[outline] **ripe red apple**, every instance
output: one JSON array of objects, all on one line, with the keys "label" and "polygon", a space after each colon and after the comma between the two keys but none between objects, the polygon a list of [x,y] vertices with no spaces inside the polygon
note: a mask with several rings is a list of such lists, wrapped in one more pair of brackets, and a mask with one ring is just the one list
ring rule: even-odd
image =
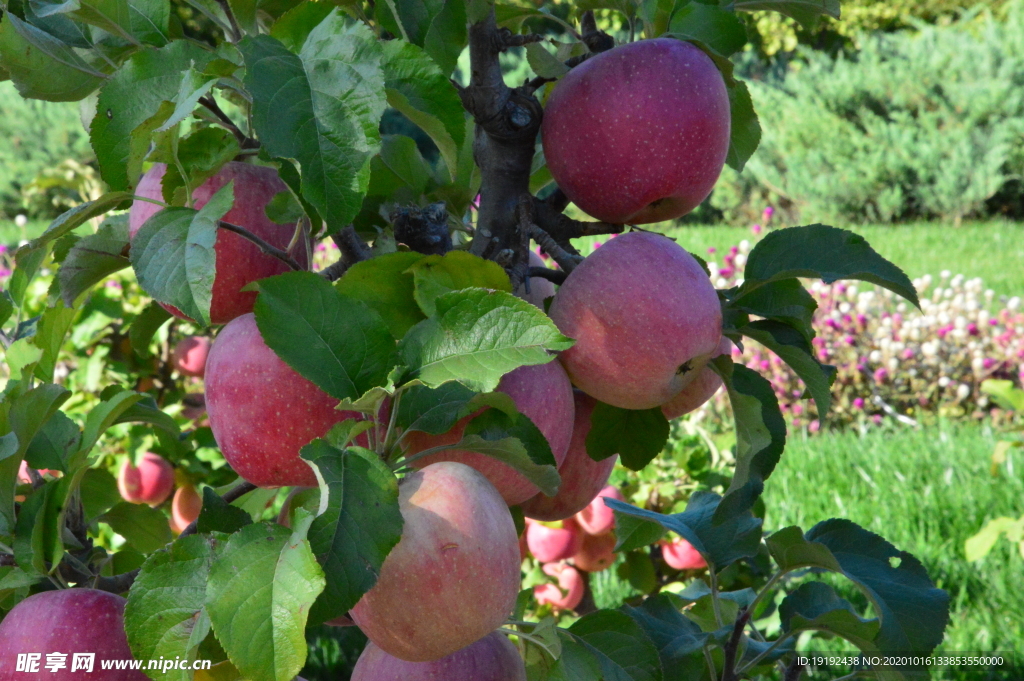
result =
[{"label": "ripe red apple", "polygon": [[679,570],[693,570],[706,568],[707,564],[705,560],[697,550],[686,539],[678,538],[672,541],[661,543],[661,550],[663,558],[669,567]]},{"label": "ripe red apple", "polygon": [[443,658],[475,642],[497,629],[512,612],[520,587],[520,559],[515,524],[505,502],[485,477],[469,466],[454,462],[440,462],[408,475],[399,486],[399,505],[405,523],[400,543],[387,556],[376,584],[351,610],[350,616],[374,644],[391,655],[410,662],[427,662]]},{"label": "ripe red apple", "polygon": [[371,642],[367,643],[352,672],[351,681],[526,681],[525,665],[516,647],[501,632],[494,632],[472,644],[448,656],[432,662],[408,662],[389,655]]},{"label": "ripe red apple", "polygon": [[121,496],[127,501],[140,504],[144,503],[153,506],[160,505],[169,497],[174,487],[174,469],[165,459],[156,454],[147,452],[142,457],[137,468],[130,459],[126,460],[122,466],[118,478],[118,486]]},{"label": "ripe red apple", "polygon": [[207,358],[211,345],[211,341],[208,337],[196,336],[189,336],[177,342],[172,355],[172,362],[175,369],[184,376],[203,377]]},{"label": "ripe red apple", "polygon": [[593,535],[585,534],[580,549],[573,557],[573,563],[578,569],[588,572],[599,572],[609,568],[614,563],[616,556],[614,549],[617,541],[614,532],[610,531],[600,535]]},{"label": "ripe red apple", "polygon": [[202,506],[202,498],[194,486],[190,484],[184,484],[177,489],[172,500],[171,513],[171,527],[174,532],[179,534],[193,522],[197,520],[200,514]]},{"label": "ripe red apple", "polygon": [[[325,435],[334,424],[349,418],[362,418],[360,413],[335,410],[338,400],[329,396],[282,361],[262,340],[253,314],[249,313],[235,319],[223,328],[213,344],[206,367],[205,388],[206,405],[213,434],[226,460],[241,477],[261,487],[299,486],[314,487],[318,485],[313,469],[299,457],[300,449],[314,439]],[[365,433],[357,441],[362,447],[367,445]]]},{"label": "ripe red apple", "polygon": [[[41,592],[27,598],[16,605],[0,623],[0,679],[7,681],[23,678],[43,678],[55,681],[80,681],[85,678],[100,681],[147,681],[146,675],[136,670],[102,670],[100,661],[133,659],[124,630],[123,616],[126,600],[120,596],[92,589],[74,588]],[[38,666],[25,673],[16,671],[18,654],[39,653]],[[75,653],[96,653],[91,674],[82,668],[72,671]],[[48,653],[66,653],[65,667],[54,672],[45,667]]]},{"label": "ripe red apple", "polygon": [[591,428],[591,415],[595,402],[592,398],[579,391],[574,391],[575,413],[572,435],[565,459],[558,469],[561,479],[561,486],[553,498],[540,493],[523,503],[521,507],[526,517],[546,521],[561,520],[571,517],[588,506],[605,485],[619,456],[614,455],[598,462],[593,460],[586,451],[586,438]]},{"label": "ripe red apple", "polygon": [[722,317],[718,296],[707,274],[693,257],[671,239],[649,232],[632,232],[610,240],[577,266],[558,290],[550,308],[551,317],[562,333],[577,340],[574,346],[560,354],[560,359],[574,385],[598,400],[625,409],[648,409],[666,403],[694,380],[718,346],[721,337]]},{"label": "ripe red apple", "polygon": [[570,558],[578,551],[582,543],[582,533],[574,519],[570,518],[558,523],[551,523],[556,526],[550,526],[527,519],[526,540],[531,554],[540,562],[545,563],[558,561]]},{"label": "ripe red apple", "polygon": [[543,571],[550,576],[556,577],[558,581],[557,585],[549,583],[534,586],[534,595],[539,604],[550,604],[557,610],[574,609],[581,603],[585,590],[585,585],[582,575],[574,567],[561,563],[549,563],[542,566]]},{"label": "ripe red apple", "polygon": [[[193,208],[202,208],[217,191],[233,180],[235,203],[222,220],[240,226],[278,248],[287,250],[295,231],[295,224],[279,225],[267,218],[265,208],[273,197],[287,188],[274,169],[245,163],[231,162],[192,192]],[[210,316],[212,324],[224,324],[241,315],[252,311],[257,293],[240,290],[253,281],[289,271],[289,267],[281,261],[264,253],[253,243],[234,233],[218,230],[215,248],[217,273],[214,281]],[[155,164],[140,180],[136,190],[138,196],[163,201],[161,183],[167,167],[163,164]],[[161,210],[161,206],[136,199],[129,212],[129,233],[132,238],[147,220]],[[291,254],[300,265],[307,266],[307,250],[303,242]],[[186,319],[178,310],[165,306],[173,314]]]},{"label": "ripe red apple", "polygon": [[[524,284],[515,290],[515,295],[529,302],[544,311],[544,300],[555,295],[555,284],[549,280],[542,277],[529,277],[530,293],[526,292]],[[529,267],[547,267],[546,262],[532,249],[529,253]]]},{"label": "ripe red apple", "polygon": [[[18,484],[28,484],[32,482],[31,478],[29,474],[27,461],[22,460],[19,467],[18,478]],[[38,469],[37,472],[42,476],[59,474],[59,471],[52,471],[49,469]]]},{"label": "ripe red apple", "polygon": [[[565,371],[556,360],[545,364],[519,367],[502,378],[496,389],[511,396],[519,411],[531,419],[547,439],[557,463],[564,461],[571,436],[574,412],[572,388]],[[498,489],[508,506],[517,505],[536,495],[540,490],[521,474],[505,464],[487,455],[454,449],[437,453],[412,462],[413,467],[420,468],[439,461],[457,461],[471,466],[482,473]],[[460,442],[467,423],[473,418],[474,414],[459,421],[453,429],[441,435],[430,435],[420,432],[411,433],[406,437],[407,456],[429,448]]]},{"label": "ripe red apple", "polygon": [[721,73],[707,54],[692,44],[673,39],[663,38],[630,43],[596,55],[571,70],[555,87],[545,108],[541,132],[546,162],[556,183],[580,209],[598,219],[613,223],[644,224],[674,219],[691,211],[710,194],[722,170],[729,149],[731,120],[729,96]]},{"label": "ripe red apple", "polygon": [[615,522],[614,513],[612,509],[604,503],[604,498],[610,498],[625,502],[620,490],[610,485],[603,488],[588,506],[579,512],[576,516],[576,520],[585,533],[592,535],[602,535],[614,528]]},{"label": "ripe red apple", "polygon": [[[668,420],[672,420],[695,410],[711,399],[723,384],[721,377],[711,367],[705,366],[700,371],[697,377],[670,401],[662,405],[662,411]],[[715,352],[713,357],[731,354],[733,344],[727,337],[723,336]]]}]

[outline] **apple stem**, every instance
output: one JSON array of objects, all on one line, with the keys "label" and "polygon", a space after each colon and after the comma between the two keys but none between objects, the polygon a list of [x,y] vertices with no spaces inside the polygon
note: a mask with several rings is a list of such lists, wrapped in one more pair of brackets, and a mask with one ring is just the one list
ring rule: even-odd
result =
[{"label": "apple stem", "polygon": [[242,227],[220,220],[217,227],[235,233],[253,243],[259,247],[266,254],[276,258],[289,265],[293,270],[300,271],[304,269],[296,260],[285,251],[274,246]]}]

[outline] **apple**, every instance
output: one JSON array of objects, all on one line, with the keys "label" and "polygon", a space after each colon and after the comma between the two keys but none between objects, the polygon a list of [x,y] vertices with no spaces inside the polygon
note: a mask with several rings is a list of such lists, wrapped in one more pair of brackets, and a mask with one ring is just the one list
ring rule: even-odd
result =
[{"label": "apple", "polygon": [[[192,192],[193,208],[202,208],[217,191],[233,180],[235,203],[223,217],[223,221],[242,227],[279,249],[287,249],[295,233],[295,224],[276,224],[266,217],[265,209],[273,196],[288,189],[273,168],[231,161],[215,175]],[[252,311],[257,293],[240,291],[249,283],[291,270],[287,264],[261,251],[258,246],[237,234],[218,229],[215,247],[217,273],[214,281],[210,315],[212,324],[224,324],[239,316]],[[155,164],[141,178],[136,189],[137,196],[163,201],[161,183],[167,167],[163,164]],[[129,212],[129,234],[132,239],[147,220],[161,210],[160,205],[136,199]],[[290,253],[301,266],[306,267],[308,262],[306,243],[301,243]],[[174,308],[164,305],[167,310],[182,318],[187,318]]]},{"label": "apple", "polygon": [[614,512],[604,501],[605,497],[622,501],[626,500],[615,486],[607,486],[602,489],[589,505],[576,515],[576,520],[585,533],[592,535],[601,535],[611,530],[615,524]]},{"label": "apple", "polygon": [[668,402],[694,380],[716,349],[721,339],[722,315],[718,296],[707,274],[690,254],[668,237],[648,232],[632,232],[608,241],[577,266],[559,288],[550,307],[550,316],[563,334],[576,339],[576,344],[558,356],[574,385],[596,399],[617,407],[636,410],[649,409]]},{"label": "apple", "polygon": [[357,661],[350,681],[527,681],[525,666],[516,647],[501,632],[492,632],[474,643],[450,655],[432,662],[410,662],[391,656],[369,641]]},{"label": "apple", "polygon": [[[704,366],[696,378],[675,397],[660,408],[668,420],[673,420],[693,411],[705,403],[714,396],[723,385],[721,377],[709,366]],[[713,357],[731,354],[733,343],[723,335]]]},{"label": "apple", "polygon": [[709,56],[692,44],[667,37],[630,43],[593,56],[570,71],[554,88],[545,108],[542,126],[543,147],[548,168],[560,189],[582,210],[600,220],[617,224],[643,224],[675,219],[691,211],[710,194],[723,168],[730,145],[731,122],[730,101],[723,77]]},{"label": "apple", "polygon": [[[545,364],[522,366],[505,375],[498,384],[497,390],[510,396],[519,411],[529,417],[547,439],[557,464],[564,460],[572,433],[574,412],[572,387],[562,366],[556,360]],[[498,489],[508,506],[517,505],[538,494],[540,490],[521,474],[506,464],[484,454],[454,449],[439,452],[411,462],[412,467],[421,468],[439,461],[455,461],[469,465],[482,473]],[[411,432],[406,438],[406,452],[408,456],[429,448],[458,443],[462,438],[466,425],[476,414],[461,419],[449,432],[439,435],[431,435],[421,432]]]},{"label": "apple", "polygon": [[[361,413],[335,410],[338,400],[325,393],[286,364],[263,342],[253,314],[249,313],[232,320],[218,334],[208,358],[205,380],[205,399],[211,430],[226,460],[241,477],[258,486],[266,488],[288,486],[317,487],[318,483],[311,467],[299,457],[300,449],[314,439],[325,435],[336,423],[352,418],[361,419]],[[366,434],[356,439],[361,446],[367,446]]]},{"label": "apple", "polygon": [[174,469],[168,462],[157,454],[147,452],[142,457],[137,468],[129,458],[121,467],[118,478],[118,488],[121,495],[126,501],[139,504],[145,503],[154,506],[160,505],[170,496],[174,486]]},{"label": "apple", "polygon": [[497,629],[513,611],[520,587],[520,561],[517,532],[510,511],[493,485],[480,473],[465,464],[447,461],[432,464],[405,477],[399,487],[399,504],[404,523],[402,538],[385,559],[376,585],[367,592],[351,611],[349,615],[373,643],[392,656],[411,662],[427,662],[441,659],[477,641]]},{"label": "apple", "polygon": [[578,569],[588,572],[599,572],[609,568],[614,563],[616,556],[614,548],[617,542],[614,532],[610,531],[600,535],[584,535],[580,550],[573,557],[573,563]]},{"label": "apple", "polygon": [[531,554],[540,562],[545,563],[558,561],[570,558],[579,550],[582,542],[582,533],[577,523],[570,518],[551,526],[528,519],[526,531],[526,541]]},{"label": "apple", "polygon": [[579,391],[574,391],[575,415],[572,435],[565,459],[558,469],[561,479],[561,486],[553,498],[540,493],[523,503],[521,507],[526,517],[545,521],[562,520],[573,516],[588,506],[606,484],[619,455],[614,455],[600,461],[594,461],[586,451],[586,438],[590,431],[592,413],[595,402],[592,398]]},{"label": "apple", "polygon": [[661,550],[663,558],[668,566],[677,570],[693,570],[707,568],[707,563],[703,557],[686,539],[678,538],[672,541],[661,543]]},{"label": "apple", "polygon": [[[549,280],[542,277],[529,277],[530,293],[526,292],[525,285],[520,285],[515,292],[516,296],[529,302],[544,311],[544,300],[555,295],[555,284]],[[530,249],[528,263],[530,267],[546,267],[545,261],[534,251]]]},{"label": "apple", "polygon": [[172,363],[175,369],[184,376],[203,377],[208,354],[211,346],[210,338],[199,336],[188,336],[179,341],[174,348],[172,356]]},{"label": "apple", "polygon": [[193,522],[197,520],[200,514],[202,506],[202,498],[194,486],[190,484],[186,484],[179,487],[173,496],[171,510],[171,527],[174,532],[179,534]]},{"label": "apple", "polygon": [[[29,474],[27,461],[22,460],[20,464],[17,478],[19,484],[30,484],[32,480]],[[59,474],[59,471],[52,471],[49,469],[38,469],[37,472],[42,476]]]},{"label": "apple", "polygon": [[556,610],[574,609],[581,603],[585,590],[585,584],[582,576],[576,568],[562,563],[549,563],[542,567],[543,571],[550,576],[556,577],[558,581],[557,585],[549,583],[534,586],[534,596],[540,605],[549,604]]},{"label": "apple", "polygon": [[[124,629],[123,616],[126,600],[120,596],[92,589],[74,588],[40,592],[28,597],[16,605],[0,623],[0,679],[7,681],[22,678],[44,678],[54,681],[80,681],[87,678],[97,681],[147,681],[147,676],[138,670],[106,670],[101,668],[101,661],[134,659]],[[28,673],[15,672],[18,654],[39,653],[38,667]],[[89,674],[82,669],[72,670],[74,653],[95,653],[93,671]],[[47,652],[67,654],[65,667],[54,672],[45,668]]]}]

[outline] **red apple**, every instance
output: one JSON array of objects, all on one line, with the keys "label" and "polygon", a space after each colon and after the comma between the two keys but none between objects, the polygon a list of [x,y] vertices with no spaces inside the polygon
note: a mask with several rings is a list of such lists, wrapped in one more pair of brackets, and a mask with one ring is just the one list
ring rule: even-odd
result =
[{"label": "red apple", "polygon": [[557,610],[574,609],[581,603],[585,590],[585,584],[582,576],[574,567],[561,563],[548,563],[543,566],[543,571],[550,576],[556,577],[558,581],[557,585],[549,583],[534,586],[534,595],[539,604],[550,604]]},{"label": "red apple", "polygon": [[601,535],[611,530],[615,524],[614,512],[604,501],[605,497],[622,501],[626,501],[617,488],[609,485],[603,488],[588,506],[579,512],[576,516],[576,520],[585,533],[592,535]]},{"label": "red apple", "polygon": [[[273,197],[287,188],[274,169],[245,163],[232,162],[192,192],[193,208],[202,208],[218,190],[234,179],[235,203],[222,219],[226,222],[240,226],[278,248],[287,250],[295,231],[295,224],[279,225],[267,218],[265,208]],[[214,281],[210,316],[212,324],[224,324],[241,315],[252,311],[257,293],[240,291],[249,283],[291,270],[285,263],[264,253],[253,243],[234,233],[218,230],[215,248],[217,273]],[[167,167],[163,164],[155,164],[140,180],[136,190],[138,196],[163,201],[161,183]],[[162,209],[159,205],[136,199],[129,213],[129,233],[132,238],[147,220]],[[300,265],[307,266],[307,246],[302,242],[291,254]],[[172,313],[185,318],[178,310],[165,306]]]},{"label": "red apple", "polygon": [[474,468],[455,462],[440,462],[408,475],[399,486],[399,505],[405,523],[401,540],[387,556],[376,584],[353,608],[349,615],[375,645],[394,657],[410,662],[427,662],[443,658],[475,642],[497,629],[512,612],[520,587],[520,561],[515,522],[497,490]]},{"label": "red apple", "polygon": [[[133,659],[124,630],[123,616],[126,600],[120,596],[92,589],[75,588],[41,592],[27,598],[16,605],[0,623],[0,680],[11,681],[22,678],[43,678],[54,681],[80,681],[85,678],[100,681],[147,681],[146,675],[137,670],[105,670],[100,666],[103,661]],[[95,653],[94,663],[91,673],[82,668],[73,670],[75,653]],[[27,673],[15,671],[19,654],[40,654],[35,660],[38,666],[29,669]],[[45,668],[48,653],[61,653],[66,655],[64,668],[55,671]]]},{"label": "red apple", "polygon": [[[225,326],[217,336],[208,359],[205,378],[206,402],[211,430],[226,460],[241,477],[261,487],[301,486],[314,487],[318,485],[316,477],[309,465],[298,457],[300,449],[314,439],[325,435],[334,424],[350,418],[363,418],[360,413],[335,410],[338,400],[329,396],[282,361],[262,340],[252,313],[237,318]],[[365,433],[357,441],[362,447],[367,445]]]},{"label": "red apple", "polygon": [[558,470],[561,477],[561,486],[553,498],[540,493],[523,503],[521,507],[526,517],[545,521],[562,520],[573,516],[590,504],[605,485],[618,459],[618,454],[595,462],[586,451],[586,438],[591,428],[591,415],[595,402],[592,398],[579,391],[574,391],[575,415],[572,435],[566,456]]},{"label": "red apple", "polygon": [[408,662],[389,655],[371,642],[367,643],[352,672],[351,681],[526,681],[525,665],[516,647],[501,632],[494,632],[472,644],[448,656],[432,662]]},{"label": "red apple", "polygon": [[[544,300],[555,295],[555,284],[549,280],[542,277],[529,277],[530,293],[526,292],[524,284],[515,290],[515,295],[529,302],[544,311]],[[546,267],[546,262],[532,249],[529,253],[529,267]]]},{"label": "red apple", "polygon": [[177,489],[172,500],[171,513],[171,527],[174,532],[179,534],[193,522],[197,520],[200,514],[202,506],[202,498],[194,486],[190,484],[185,484]]},{"label": "red apple", "polygon": [[617,541],[614,532],[610,531],[600,535],[593,535],[585,534],[580,549],[573,557],[573,563],[578,569],[588,572],[599,572],[609,568],[614,563],[616,556],[614,549]]},{"label": "red apple", "polygon": [[526,537],[527,545],[531,553],[539,562],[546,563],[567,559],[578,551],[582,542],[582,533],[574,519],[570,518],[558,523],[552,523],[554,527],[531,520],[527,521]]},{"label": "red apple", "polygon": [[686,539],[678,538],[672,541],[661,543],[661,550],[663,558],[668,566],[677,570],[693,570],[706,568],[707,564],[705,560],[697,550]]},{"label": "red apple", "polygon": [[542,129],[543,147],[547,164],[556,183],[580,209],[600,220],[615,223],[641,224],[671,220],[690,212],[710,194],[722,170],[729,149],[731,120],[729,96],[721,73],[707,54],[692,44],[673,39],[663,38],[630,43],[596,55],[571,70],[555,87],[545,107]]},{"label": "red apple", "polygon": [[[670,401],[662,405],[662,411],[668,420],[672,420],[695,410],[711,399],[723,385],[722,379],[712,368],[705,366],[700,371],[697,377]],[[723,336],[715,352],[714,357],[731,354],[733,344],[727,337]]]},{"label": "red apple", "polygon": [[147,452],[142,457],[137,468],[130,459],[126,460],[122,466],[118,478],[118,486],[121,496],[127,501],[140,504],[144,503],[153,506],[160,505],[169,497],[174,487],[174,469],[165,459],[156,454]]},{"label": "red apple", "polygon": [[203,377],[208,354],[211,346],[211,341],[208,337],[196,336],[188,336],[177,343],[173,351],[172,362],[175,369],[184,376]]},{"label": "red apple", "polygon": [[[32,482],[31,478],[28,472],[28,466],[27,461],[22,460],[20,466],[19,465],[18,479],[19,484],[28,484]],[[38,469],[37,472],[42,476],[59,474],[59,471],[52,471],[49,469]]]},{"label": "red apple", "polygon": [[[564,460],[572,433],[574,410],[571,384],[564,370],[556,360],[545,364],[519,367],[502,378],[496,389],[511,396],[519,411],[531,419],[547,439],[557,464]],[[439,461],[455,461],[469,465],[484,474],[498,490],[508,505],[517,505],[536,495],[540,490],[521,474],[505,464],[487,455],[454,449],[434,454],[412,462],[413,467],[420,468]],[[467,423],[473,418],[474,414],[459,421],[453,429],[441,435],[430,435],[420,432],[410,433],[406,439],[406,454],[411,455],[428,448],[458,443],[461,439]]]},{"label": "red apple", "polygon": [[632,232],[610,240],[577,266],[558,290],[550,308],[551,317],[562,333],[577,340],[574,346],[560,354],[560,359],[574,385],[598,400],[625,409],[648,409],[665,404],[694,380],[718,346],[721,338],[722,316],[718,295],[705,272],[694,258],[670,238],[647,232]]}]

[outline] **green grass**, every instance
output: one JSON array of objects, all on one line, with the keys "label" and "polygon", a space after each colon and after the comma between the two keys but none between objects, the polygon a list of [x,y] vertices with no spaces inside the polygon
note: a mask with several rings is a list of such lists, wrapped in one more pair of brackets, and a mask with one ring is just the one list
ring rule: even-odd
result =
[{"label": "green grass", "polygon": [[[964,542],[993,517],[1002,515],[1018,517],[1024,513],[1024,478],[1004,466],[995,477],[991,470],[991,452],[999,436],[983,425],[947,423],[918,430],[877,430],[862,436],[853,431],[808,437],[793,436],[776,471],[767,482],[764,497],[767,503],[766,530],[797,524],[805,530],[828,517],[844,517],[858,523],[920,559],[935,582],[951,594],[952,616],[941,651],[1014,651],[1024,662],[1024,591],[1021,587],[1024,561],[1014,546],[1003,540],[988,557],[974,564],[964,559]],[[1017,468],[1024,464],[1020,450],[1014,450]]]}]

